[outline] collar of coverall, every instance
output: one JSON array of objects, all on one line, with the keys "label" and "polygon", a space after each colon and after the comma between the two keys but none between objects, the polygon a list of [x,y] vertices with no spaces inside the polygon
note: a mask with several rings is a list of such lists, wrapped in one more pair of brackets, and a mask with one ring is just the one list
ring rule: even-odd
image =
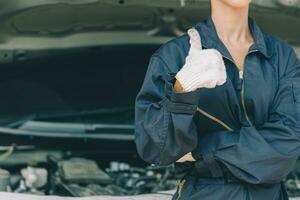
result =
[{"label": "collar of coverall", "polygon": [[[223,56],[233,60],[233,59],[227,49],[223,43],[219,38],[216,31],[215,26],[211,17],[210,15],[207,19],[199,22],[194,27],[200,31],[202,44],[205,48],[213,48],[218,50]],[[252,51],[257,51],[263,54],[265,57],[270,58],[272,55],[272,48],[268,47],[266,43],[266,39],[261,29],[251,17],[249,17],[248,20],[249,24],[249,28],[252,34],[254,40],[254,44],[249,48],[249,52]]]}]

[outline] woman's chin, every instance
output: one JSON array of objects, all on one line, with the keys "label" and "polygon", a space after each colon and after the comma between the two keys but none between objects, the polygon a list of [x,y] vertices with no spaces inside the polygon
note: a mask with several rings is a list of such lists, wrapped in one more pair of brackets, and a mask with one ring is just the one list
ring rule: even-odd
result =
[{"label": "woman's chin", "polygon": [[248,7],[251,2],[251,0],[219,0],[222,1],[229,6],[233,7],[234,8],[239,8]]}]

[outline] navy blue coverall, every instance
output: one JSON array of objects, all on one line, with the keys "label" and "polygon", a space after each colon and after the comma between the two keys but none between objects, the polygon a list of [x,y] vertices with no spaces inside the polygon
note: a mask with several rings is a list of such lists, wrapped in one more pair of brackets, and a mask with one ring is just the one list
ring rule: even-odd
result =
[{"label": "navy blue coverall", "polygon": [[[225,84],[212,89],[200,88],[192,92],[178,93],[173,91],[175,75],[183,65],[189,50],[189,36],[185,34],[162,45],[151,57],[143,84],[136,98],[135,107],[135,141],[139,155],[148,163],[159,165],[167,165],[173,163],[190,151],[196,159],[202,159],[204,163],[217,178],[188,178],[179,197],[176,193],[172,199],[192,199],[219,200],[223,199],[238,200],[277,200],[288,199],[285,188],[282,181],[292,169],[300,153],[300,62],[294,50],[287,43],[276,37],[262,31],[253,19],[249,17],[249,27],[255,43],[250,47],[244,63],[244,74],[242,80],[232,57],[224,45],[219,39],[211,17],[200,21],[194,27],[200,32],[203,49],[216,48],[223,56],[227,73],[227,79]],[[226,182],[217,174],[222,174],[221,162],[240,182]],[[226,123],[233,130],[227,130],[217,123],[198,112],[197,107]]]}]

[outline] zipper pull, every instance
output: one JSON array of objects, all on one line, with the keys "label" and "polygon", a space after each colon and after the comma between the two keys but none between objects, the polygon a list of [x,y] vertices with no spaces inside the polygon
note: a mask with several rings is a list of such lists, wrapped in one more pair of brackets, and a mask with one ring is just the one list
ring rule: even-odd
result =
[{"label": "zipper pull", "polygon": [[237,86],[237,90],[241,91],[240,90],[242,89],[243,79],[243,71],[241,71],[243,70],[239,71],[239,78]]},{"label": "zipper pull", "polygon": [[239,79],[243,80],[243,70],[240,70],[239,73]]}]

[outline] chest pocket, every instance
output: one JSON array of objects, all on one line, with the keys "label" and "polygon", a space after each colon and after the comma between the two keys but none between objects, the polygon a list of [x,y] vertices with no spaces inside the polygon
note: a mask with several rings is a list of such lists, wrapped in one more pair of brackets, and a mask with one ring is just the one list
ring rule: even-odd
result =
[{"label": "chest pocket", "polygon": [[[199,97],[198,107],[204,112],[200,112],[196,117],[195,121],[197,125],[199,132],[204,134],[216,131],[225,130],[223,126],[219,125],[221,124],[216,122],[219,120],[223,122],[227,125],[233,130],[238,129],[239,127],[239,118],[238,118],[240,111],[238,105],[238,101],[234,93],[234,89],[231,82],[227,76],[226,82],[222,85],[215,88],[203,88],[199,89]],[[213,117],[216,120],[212,120]]]}]

